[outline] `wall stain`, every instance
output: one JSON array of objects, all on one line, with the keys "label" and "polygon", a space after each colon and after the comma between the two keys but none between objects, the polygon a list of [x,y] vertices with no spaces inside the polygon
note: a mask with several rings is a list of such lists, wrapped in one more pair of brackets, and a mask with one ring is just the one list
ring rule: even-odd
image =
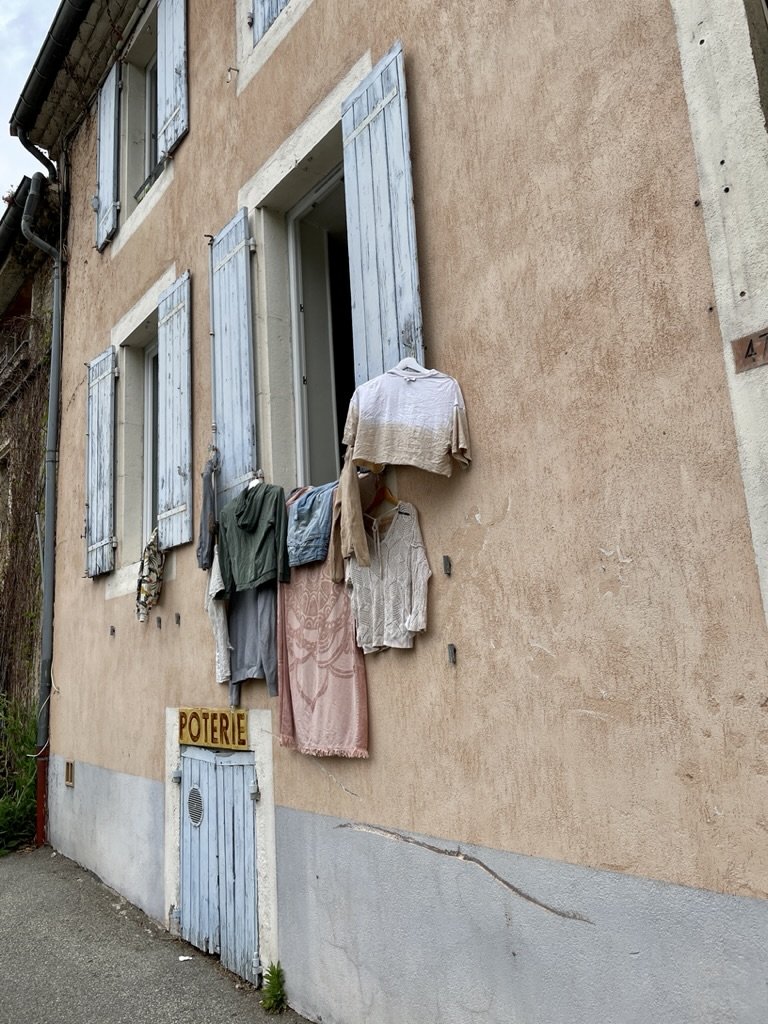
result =
[{"label": "wall stain", "polygon": [[478,858],[459,849],[445,849],[407,835],[395,830],[354,822],[347,822],[334,827],[338,829],[346,829],[370,834],[415,846],[436,854],[460,860],[475,865],[503,887],[525,901],[545,911],[563,919],[576,921],[594,926],[594,922],[575,911],[565,911],[551,906],[528,894],[500,875]]},{"label": "wall stain", "polygon": [[633,561],[632,557],[623,554],[619,546],[610,550],[599,548],[600,560],[600,568],[603,575],[600,580],[599,589],[601,594],[606,595],[617,596],[623,587],[627,586],[627,568]]}]

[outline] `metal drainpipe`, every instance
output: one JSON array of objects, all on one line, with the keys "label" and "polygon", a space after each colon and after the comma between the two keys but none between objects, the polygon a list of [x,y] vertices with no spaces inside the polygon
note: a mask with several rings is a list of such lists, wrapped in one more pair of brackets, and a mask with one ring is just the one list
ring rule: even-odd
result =
[{"label": "metal drainpipe", "polygon": [[19,140],[24,147],[39,161],[47,168],[50,182],[56,182],[58,177],[55,165],[46,157],[44,153],[35,146],[28,138],[26,131],[22,128],[18,128],[17,132]]},{"label": "metal drainpipe", "polygon": [[53,312],[47,430],[45,460],[45,502],[40,675],[36,757],[37,763],[36,791],[37,795],[36,830],[36,843],[41,846],[46,840],[47,784],[49,753],[49,706],[52,678],[54,574],[56,502],[56,475],[58,452],[58,427],[61,360],[62,306],[61,278],[62,266],[61,251],[33,233],[33,224],[44,185],[48,181],[41,172],[36,172],[32,178],[22,218],[22,232],[29,241],[53,259]]}]

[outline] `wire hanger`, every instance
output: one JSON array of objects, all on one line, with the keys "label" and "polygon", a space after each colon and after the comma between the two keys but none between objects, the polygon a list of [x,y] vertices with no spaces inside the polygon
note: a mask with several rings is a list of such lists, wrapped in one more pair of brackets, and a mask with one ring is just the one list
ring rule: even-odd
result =
[{"label": "wire hanger", "polygon": [[264,474],[262,469],[259,469],[254,472],[253,477],[248,483],[247,488],[249,490],[254,488],[261,484],[264,480]]}]

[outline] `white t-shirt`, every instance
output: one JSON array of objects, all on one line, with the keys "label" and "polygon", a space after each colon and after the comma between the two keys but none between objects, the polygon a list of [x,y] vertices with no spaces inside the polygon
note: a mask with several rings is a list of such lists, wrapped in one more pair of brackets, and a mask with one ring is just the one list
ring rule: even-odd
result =
[{"label": "white t-shirt", "polygon": [[469,433],[463,397],[457,380],[436,370],[417,371],[394,368],[374,378],[357,388],[350,403],[343,440],[351,449],[354,463],[380,471],[384,465],[409,465],[446,476],[451,476],[454,461],[466,466],[471,459]]}]

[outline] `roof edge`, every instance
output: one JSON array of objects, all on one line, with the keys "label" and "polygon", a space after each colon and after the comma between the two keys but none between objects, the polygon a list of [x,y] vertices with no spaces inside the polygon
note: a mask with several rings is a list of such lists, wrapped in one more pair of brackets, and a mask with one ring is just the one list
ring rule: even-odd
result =
[{"label": "roof edge", "polygon": [[54,82],[86,16],[95,0],[62,0],[19,98],[10,120],[10,133],[16,136],[20,130],[31,131]]}]

